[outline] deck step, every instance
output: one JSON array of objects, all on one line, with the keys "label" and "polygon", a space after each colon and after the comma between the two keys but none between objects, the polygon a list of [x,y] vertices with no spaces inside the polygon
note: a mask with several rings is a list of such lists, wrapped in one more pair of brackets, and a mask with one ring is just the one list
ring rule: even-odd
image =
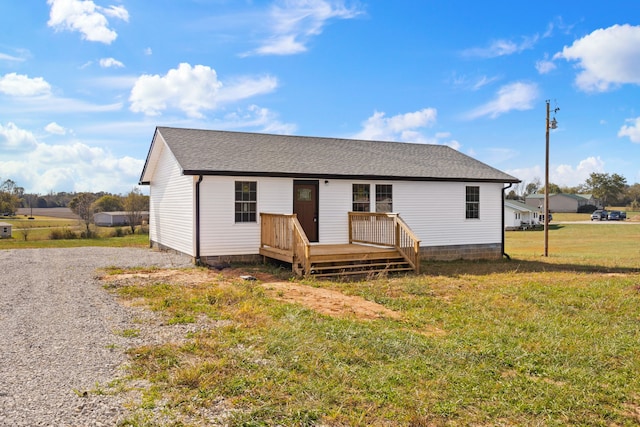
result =
[{"label": "deck step", "polygon": [[371,268],[369,269],[378,268],[383,269],[392,265],[400,265],[407,266],[409,265],[406,261],[402,260],[397,260],[384,263],[355,263],[330,265],[326,265],[318,264],[312,265],[312,270],[317,271],[329,270],[344,269]]},{"label": "deck step", "polygon": [[356,270],[334,272],[317,274],[313,273],[310,275],[315,278],[328,277],[335,277],[346,276],[359,275],[366,276],[372,274],[388,273],[397,272],[410,272],[415,270],[409,267],[405,268],[381,269],[368,270],[364,270],[354,271]]},{"label": "deck step", "polygon": [[329,277],[350,276],[359,275],[364,276],[373,274],[414,271],[409,263],[401,257],[388,257],[385,259],[357,260],[351,261],[343,259],[339,261],[327,262],[316,262],[311,265],[311,270],[310,275],[317,278],[322,277]]}]

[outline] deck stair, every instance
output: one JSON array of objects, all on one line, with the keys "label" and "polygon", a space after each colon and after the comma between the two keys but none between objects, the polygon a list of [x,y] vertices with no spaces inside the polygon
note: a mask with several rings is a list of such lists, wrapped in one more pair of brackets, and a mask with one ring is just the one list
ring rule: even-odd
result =
[{"label": "deck stair", "polygon": [[[336,256],[311,257],[309,275],[315,277],[327,277],[384,274],[394,272],[414,271],[413,267],[407,262],[397,250],[393,249],[384,252],[362,253],[358,249],[352,249],[352,254],[340,254]],[[305,275],[304,267],[302,263],[297,263],[293,268],[294,272],[299,275]],[[364,251],[368,250],[367,247],[362,247]]]},{"label": "deck stair", "polygon": [[367,275],[414,271],[419,272],[419,241],[397,215],[387,214],[353,213],[349,214],[349,243],[325,245],[309,243],[295,215],[261,214],[262,231],[260,253],[267,257],[291,263],[293,272],[300,276],[311,277],[337,277],[359,275]]}]

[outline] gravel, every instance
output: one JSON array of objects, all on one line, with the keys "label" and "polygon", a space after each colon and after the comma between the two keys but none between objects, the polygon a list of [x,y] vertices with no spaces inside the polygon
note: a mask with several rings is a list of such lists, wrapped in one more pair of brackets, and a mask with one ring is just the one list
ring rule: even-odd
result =
[{"label": "gravel", "polygon": [[181,267],[191,265],[187,258],[168,253],[136,248],[114,248],[84,247],[82,248],[0,250],[0,426],[114,426],[127,416],[122,395],[100,392],[123,374],[122,366],[126,361],[125,350],[132,342],[117,332],[129,328],[137,314],[135,310],[119,305],[111,294],[105,290],[96,276],[98,268],[111,266],[126,267],[142,266]]}]

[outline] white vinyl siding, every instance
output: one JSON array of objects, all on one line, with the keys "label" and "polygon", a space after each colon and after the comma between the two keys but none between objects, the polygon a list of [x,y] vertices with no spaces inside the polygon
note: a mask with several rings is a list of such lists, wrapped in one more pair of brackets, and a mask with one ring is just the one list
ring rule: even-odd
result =
[{"label": "white vinyl siding", "polygon": [[[400,215],[421,240],[421,246],[439,246],[473,244],[501,243],[502,234],[502,183],[416,182],[409,182],[397,181],[393,183],[393,210]],[[480,186],[480,218],[472,221],[465,220],[465,187],[468,185]]]},{"label": "white vinyl siding", "polygon": [[[362,182],[357,183],[369,183],[373,193],[376,184],[393,185],[393,211],[399,214],[418,236],[422,246],[439,246],[473,244],[500,243],[502,236],[502,183],[419,182],[391,181],[378,182],[376,181]],[[327,184],[320,182],[319,223],[320,234],[319,243],[324,244],[348,243],[348,213],[352,206],[352,181],[342,180],[330,180]],[[472,221],[465,220],[465,187],[468,185],[480,186],[480,218]]]},{"label": "white vinyl siding", "polygon": [[321,180],[319,186],[319,244],[343,244],[348,243],[348,214],[352,209],[352,187],[353,181],[337,180],[331,179],[326,183]]},{"label": "white vinyl siding", "polygon": [[196,177],[183,175],[174,156],[163,142],[161,150],[150,187],[150,207],[149,230],[151,240],[165,246],[195,257],[194,226],[195,222],[194,209],[194,189]]},{"label": "white vinyl siding", "polygon": [[[318,189],[319,205],[319,244],[339,244],[348,242],[348,214],[352,209],[353,198],[352,193],[354,183],[369,184],[373,195],[377,184],[391,185],[393,193],[393,210],[402,217],[421,240],[421,246],[438,246],[500,243],[502,236],[502,183],[375,181],[359,181],[334,179],[320,180]],[[201,222],[200,227],[200,256],[250,255],[258,253],[260,242],[260,213],[292,214],[293,208],[293,178],[205,176],[200,185]],[[194,202],[195,176],[182,176],[173,156],[165,147],[158,159],[151,186],[151,203],[150,236],[152,240],[172,248],[195,256],[195,219]],[[235,223],[235,181],[256,181],[258,222],[252,223]],[[480,218],[470,221],[465,219],[465,186],[480,186]],[[371,207],[375,210],[375,200]]]},{"label": "white vinyl siding", "polygon": [[[260,212],[284,214],[292,213],[293,179],[283,178],[244,177],[221,177],[205,176],[201,186],[200,200],[201,208],[201,256],[213,256],[258,254],[260,243]],[[256,182],[257,200],[257,222],[235,222],[235,181],[251,181]]]}]

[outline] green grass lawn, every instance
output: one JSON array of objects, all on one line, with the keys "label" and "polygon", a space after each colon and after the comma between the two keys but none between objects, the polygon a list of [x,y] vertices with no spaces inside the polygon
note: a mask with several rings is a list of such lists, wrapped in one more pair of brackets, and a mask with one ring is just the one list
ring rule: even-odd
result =
[{"label": "green grass lawn", "polygon": [[[506,247],[512,259],[489,262],[424,262],[421,275],[387,277],[350,282],[304,280],[311,287],[328,289],[374,301],[398,313],[400,317],[372,320],[324,315],[301,304],[281,302],[258,283],[215,276],[210,281],[194,283],[164,280],[124,282],[112,289],[131,303],[142,304],[167,317],[166,323],[189,323],[202,316],[219,324],[188,335],[186,342],[144,346],[130,349],[130,379],[144,379],[150,384],[124,426],[154,426],[153,409],[162,413],[169,425],[195,425],[205,411],[223,402],[231,411],[224,423],[231,426],[312,425],[334,426],[557,425],[631,426],[640,424],[640,254],[638,248],[640,225],[588,224],[554,225],[549,231],[550,257],[543,257],[543,231],[507,232]],[[246,271],[264,271],[269,268],[253,266]]]},{"label": "green grass lawn", "polygon": [[[34,216],[33,219],[17,216],[18,217],[1,218],[0,222],[12,223],[12,238],[0,239],[0,250],[5,249],[34,248],[65,247],[96,246],[128,247],[133,246],[146,247],[149,243],[148,234],[127,234],[120,237],[112,237],[115,232],[115,227],[97,227],[92,225],[91,228],[97,235],[93,238],[58,239],[52,240],[50,235],[55,231],[71,231],[79,237],[81,232],[85,231],[85,226],[83,222],[77,220],[42,216]],[[122,230],[128,230],[128,227],[122,227]]]}]

